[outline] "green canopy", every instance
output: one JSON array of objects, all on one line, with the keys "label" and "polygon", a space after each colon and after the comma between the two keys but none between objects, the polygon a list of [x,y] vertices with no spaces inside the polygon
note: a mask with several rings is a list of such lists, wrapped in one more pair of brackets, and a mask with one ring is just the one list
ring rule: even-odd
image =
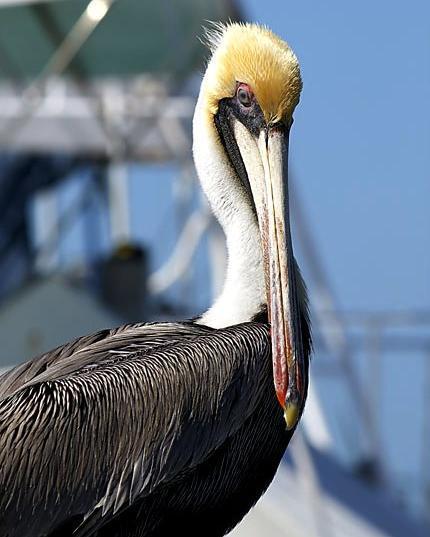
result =
[{"label": "green canopy", "polygon": [[[202,33],[202,26],[211,21],[237,20],[238,12],[232,0],[115,0],[106,15],[95,28],[66,69],[66,73],[88,78],[105,76],[126,77],[144,72],[154,74],[169,73],[174,76],[183,76],[202,64],[205,52],[198,38]],[[88,6],[89,0],[59,0],[39,2],[20,2],[0,8],[0,78],[29,81],[40,73]]]}]

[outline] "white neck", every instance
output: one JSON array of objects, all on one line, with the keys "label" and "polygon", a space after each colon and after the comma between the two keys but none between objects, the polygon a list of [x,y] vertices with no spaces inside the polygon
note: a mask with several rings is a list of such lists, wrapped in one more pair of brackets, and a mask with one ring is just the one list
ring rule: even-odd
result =
[{"label": "white neck", "polygon": [[199,97],[193,121],[193,150],[196,167],[203,188],[214,212],[225,232],[228,252],[228,264],[226,277],[222,292],[213,305],[197,322],[216,328],[226,327],[248,321],[261,311],[262,305],[266,303],[261,244],[257,219],[242,188],[219,139],[213,119],[204,108],[201,97]]}]

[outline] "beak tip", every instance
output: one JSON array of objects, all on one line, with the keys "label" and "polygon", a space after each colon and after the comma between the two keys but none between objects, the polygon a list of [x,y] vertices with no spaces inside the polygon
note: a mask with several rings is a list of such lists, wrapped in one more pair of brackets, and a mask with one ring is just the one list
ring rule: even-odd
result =
[{"label": "beak tip", "polygon": [[298,404],[293,402],[287,402],[284,407],[284,417],[288,431],[294,428],[298,422],[300,409]]}]

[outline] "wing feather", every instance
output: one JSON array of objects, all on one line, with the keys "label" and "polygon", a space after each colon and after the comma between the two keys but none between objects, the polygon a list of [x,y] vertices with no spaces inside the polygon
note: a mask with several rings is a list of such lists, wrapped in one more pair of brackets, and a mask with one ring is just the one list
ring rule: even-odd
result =
[{"label": "wing feather", "polygon": [[41,356],[42,365],[35,362],[5,377],[6,389],[0,394],[0,489],[5,492],[0,496],[0,534],[5,537],[47,534],[68,519],[79,515],[84,520],[80,534],[100,526],[139,497],[149,494],[157,487],[168,482],[202,462],[245,422],[262,398],[262,379],[270,377],[270,341],[267,325],[248,323],[231,328],[214,330],[196,325],[169,324],[132,326],[122,331],[102,333],[55,350],[52,357]]}]

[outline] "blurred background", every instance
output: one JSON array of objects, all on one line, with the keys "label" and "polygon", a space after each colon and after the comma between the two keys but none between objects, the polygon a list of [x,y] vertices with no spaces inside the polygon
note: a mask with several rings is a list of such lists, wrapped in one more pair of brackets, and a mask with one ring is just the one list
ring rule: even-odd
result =
[{"label": "blurred background", "polygon": [[198,40],[207,21],[239,20],[263,22],[289,42],[301,61],[304,91],[296,113],[291,145],[293,236],[295,250],[310,290],[314,343],[310,395],[305,416],[271,489],[232,534],[240,536],[369,537],[430,535],[430,210],[430,93],[430,3],[425,0],[373,2],[261,0],[60,0],[52,1],[0,0],[0,369],[16,364],[77,336],[128,321],[189,318],[207,308],[222,285],[226,259],[223,235],[201,195],[191,157],[191,119],[208,53]]}]

